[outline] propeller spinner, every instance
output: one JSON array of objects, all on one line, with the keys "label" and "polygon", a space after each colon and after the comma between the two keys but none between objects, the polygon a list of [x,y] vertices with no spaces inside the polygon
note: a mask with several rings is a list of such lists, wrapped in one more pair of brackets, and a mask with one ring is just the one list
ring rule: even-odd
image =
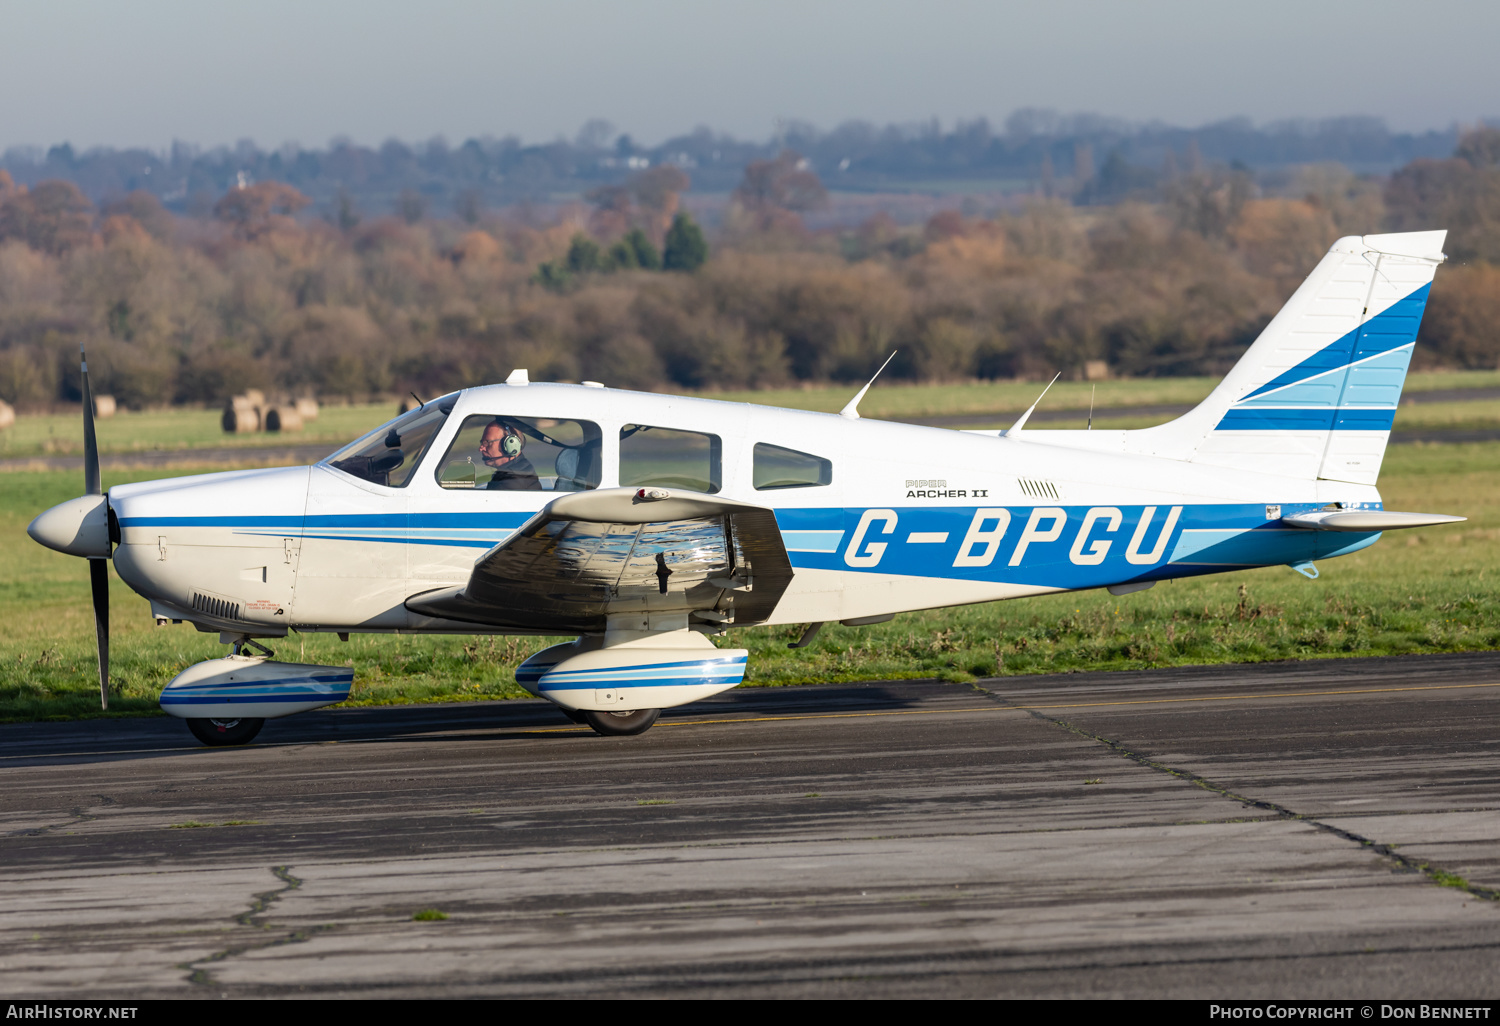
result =
[{"label": "propeller spinner", "polygon": [[96,626],[101,702],[102,708],[108,709],[108,676],[109,594],[108,561],[112,554],[108,501],[102,489],[99,457],[95,430],[93,403],[85,354],[81,345],[84,442],[85,494],[50,509],[38,516],[28,527],[28,534],[39,543],[58,551],[87,558],[89,562],[92,600]]}]

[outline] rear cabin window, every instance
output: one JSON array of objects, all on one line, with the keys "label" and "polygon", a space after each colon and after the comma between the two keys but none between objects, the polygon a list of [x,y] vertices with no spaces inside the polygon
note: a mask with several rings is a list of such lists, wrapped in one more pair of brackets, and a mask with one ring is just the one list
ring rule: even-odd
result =
[{"label": "rear cabin window", "polygon": [[717,493],[721,486],[722,444],[718,435],[645,425],[628,424],[622,428],[620,436],[620,486],[660,485],[708,493]]},{"label": "rear cabin window", "polygon": [[437,481],[442,488],[499,491],[578,491],[596,488],[600,482],[602,433],[596,424],[584,421],[486,414],[467,416],[437,468]]},{"label": "rear cabin window", "polygon": [[832,464],[829,460],[803,452],[766,443],[756,443],[753,450],[753,485],[756,490],[770,490],[821,486],[830,484],[832,479]]}]

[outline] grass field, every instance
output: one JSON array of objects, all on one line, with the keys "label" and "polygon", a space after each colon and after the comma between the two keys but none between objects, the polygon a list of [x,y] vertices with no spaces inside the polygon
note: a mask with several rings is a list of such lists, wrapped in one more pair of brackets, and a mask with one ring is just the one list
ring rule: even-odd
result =
[{"label": "grass field", "polygon": [[[1500,430],[1500,399],[1481,399],[1466,401],[1426,402],[1402,405],[1396,412],[1393,429],[1399,431]],[[1104,409],[1095,411],[1092,421],[1094,429],[1135,429],[1157,425],[1172,419],[1166,415],[1128,415]],[[1031,422],[1031,428],[1062,430],[1086,428],[1088,417],[1084,412],[1070,417]],[[988,416],[976,414],[962,423],[965,428],[986,428],[1007,427],[1013,422],[1017,414],[1006,413]]]},{"label": "grass field", "polygon": [[[813,647],[789,651],[793,628],[759,628],[733,632],[721,643],[752,649],[748,685],[782,685],[831,680],[937,676],[959,680],[983,675],[1500,648],[1500,579],[1500,443],[1392,447],[1380,483],[1389,507],[1468,515],[1470,522],[1452,527],[1389,534],[1373,547],[1320,565],[1324,576],[1312,582],[1283,567],[1165,583],[1149,591],[1119,598],[1097,591],[906,615],[886,624],[862,628],[827,627]],[[0,721],[99,716],[87,574],[83,561],[44,550],[23,535],[34,513],[81,492],[78,472],[16,471],[0,478]],[[346,644],[329,635],[294,636],[273,645],[281,658],[355,666],[356,684],[351,703],[368,704],[519,697],[514,665],[549,642],[543,639],[354,636]],[[216,635],[200,634],[187,625],[156,628],[145,603],[117,579],[112,579],[114,715],[154,714],[160,687],[192,662],[224,654]],[[106,472],[105,485],[189,472]]]},{"label": "grass field", "polygon": [[[1045,383],[1005,381],[931,385],[905,385],[880,381],[859,405],[862,416],[888,418],[999,413],[1020,413],[1036,401]],[[1195,404],[1205,398],[1221,379],[1208,377],[1115,380],[1096,382],[1058,381],[1048,392],[1040,407],[1049,410],[1088,410],[1092,396],[1095,410],[1126,406]],[[835,413],[850,400],[858,386],[782,389],[753,392],[704,393],[705,397]],[[1421,393],[1439,390],[1500,388],[1500,371],[1443,371],[1408,374],[1402,395],[1419,398]]]},{"label": "grass field", "polygon": [[[222,432],[219,411],[187,408],[121,412],[96,422],[96,430],[101,452],[112,453],[228,447],[254,447],[327,443],[331,450],[396,415],[396,403],[386,403],[322,408],[319,418],[297,432],[230,434]],[[81,412],[19,417],[14,427],[0,433],[0,458],[82,453]]]},{"label": "grass field", "polygon": [[[327,443],[331,450],[396,415],[395,401],[323,408],[319,418],[298,432],[228,435],[221,432],[219,411],[198,409],[123,411],[97,424],[101,452],[116,453],[207,448],[240,448]],[[881,382],[861,403],[861,413],[866,417],[894,419],[946,415],[975,415],[974,425],[1006,424],[1038,398],[1043,385],[1032,382],[972,383],[906,386]],[[1094,383],[1060,381],[1048,391],[1043,409],[1088,411],[1092,395],[1096,427],[1138,427],[1163,422],[1164,417],[1109,418],[1110,408],[1150,405],[1182,405],[1200,402],[1219,381],[1213,377],[1107,381]],[[0,432],[0,459],[82,453],[79,412],[21,417],[13,428]],[[707,398],[837,413],[857,390],[847,387],[704,393]],[[1500,387],[1500,371],[1419,373],[1409,376],[1403,393],[1410,397],[1436,390]],[[1500,401],[1483,410],[1456,410],[1456,416],[1482,416],[1485,427],[1500,424]],[[1427,426],[1411,418],[1430,416],[1420,401],[1416,407],[1403,407],[1397,425]],[[1076,426],[1071,422],[1048,422],[1047,427]],[[1086,412],[1077,417],[1076,427],[1084,427]]]}]

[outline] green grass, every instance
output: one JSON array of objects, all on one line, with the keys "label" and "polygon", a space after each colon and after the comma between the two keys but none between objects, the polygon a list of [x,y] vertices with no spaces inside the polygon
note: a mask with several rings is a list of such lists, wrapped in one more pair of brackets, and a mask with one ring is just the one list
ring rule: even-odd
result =
[{"label": "green grass", "polygon": [[1467,879],[1460,875],[1440,870],[1430,869],[1425,863],[1422,868],[1432,881],[1440,886],[1466,890],[1470,889],[1470,883]]},{"label": "green grass", "polygon": [[[97,424],[101,452],[115,453],[231,447],[238,448],[324,443],[333,449],[396,415],[396,401],[382,403],[323,407],[319,418],[297,433],[226,435],[219,427],[219,410],[191,409],[124,411]],[[1038,398],[1044,383],[1011,381],[910,385],[883,380],[867,394],[859,409],[864,416],[880,419],[949,415],[976,415],[975,425],[1006,425]],[[1167,418],[1108,418],[1110,408],[1147,405],[1182,405],[1200,402],[1220,380],[1215,377],[1115,380],[1099,382],[1058,381],[1041,404],[1043,409],[1088,411],[1092,394],[1097,427],[1142,427]],[[13,427],[0,432],[0,459],[82,453],[80,413],[21,416]],[[708,398],[837,413],[858,390],[855,385],[808,388],[698,393]],[[1409,396],[1437,390],[1500,387],[1500,371],[1440,371],[1409,374],[1403,391]],[[1491,426],[1500,421],[1500,404],[1459,404],[1445,416],[1444,426]],[[1419,401],[1416,407],[1403,407],[1397,426],[1430,426],[1407,418],[1432,416]],[[1083,426],[1086,413],[1073,422],[1049,423],[1045,427]]]},{"label": "green grass", "polygon": [[[958,681],[989,675],[1500,648],[1500,575],[1500,442],[1395,447],[1388,452],[1380,484],[1389,507],[1469,516],[1468,524],[1390,534],[1373,547],[1320,565],[1324,576],[1312,582],[1283,567],[1181,580],[1121,598],[1095,591],[903,615],[886,624],[853,629],[830,624],[810,648],[788,650],[801,625],[733,631],[719,643],[752,650],[747,685],[760,686],[899,677],[937,677]],[[26,523],[39,511],[79,493],[77,472],[19,471],[0,475],[0,717],[0,721],[67,719],[100,715],[87,571],[83,561],[46,550],[23,535]],[[526,694],[514,681],[514,666],[554,639],[355,635],[346,643],[321,635],[297,635],[270,643],[282,659],[352,666],[356,672],[352,706],[516,698]],[[185,625],[155,628],[146,603],[111,574],[112,716],[157,715],[160,688],[187,665],[225,653],[215,634],[202,634]],[[106,471],[105,485],[182,474],[186,471]]]},{"label": "green grass", "polygon": [[[978,414],[1019,414],[1037,400],[1045,383],[1007,381],[909,385],[880,380],[860,404],[861,415],[873,418],[890,418]],[[1113,380],[1097,382],[1059,381],[1046,393],[1041,409],[1088,411],[1092,395],[1095,410],[1129,406],[1195,404],[1205,398],[1221,379],[1209,377]],[[857,385],[828,387],[700,393],[709,398],[826,412],[839,412],[858,389]],[[1408,395],[1438,390],[1500,387],[1500,371],[1435,371],[1409,374],[1403,392]],[[1116,424],[1111,426],[1147,426],[1166,418],[1156,418],[1137,424]]]},{"label": "green grass", "polygon": [[[220,411],[185,408],[121,412],[95,423],[101,453],[119,453],[225,447],[250,448],[279,445],[328,443],[331,450],[397,415],[396,402],[322,408],[319,418],[297,432],[273,433],[226,434],[220,429]],[[22,415],[9,430],[0,431],[0,458],[83,453],[81,412],[64,414]]]},{"label": "green grass", "polygon": [[[1018,414],[1037,400],[1046,382],[974,382],[940,385],[908,385],[881,381],[867,393],[859,408],[862,416],[879,419],[928,416],[1003,413]],[[1043,409],[1088,409],[1091,389],[1095,389],[1095,409],[1123,406],[1196,403],[1206,396],[1219,381],[1211,378],[1177,378],[1165,379],[1104,381],[1096,383],[1058,381],[1047,393]],[[702,393],[707,398],[825,412],[839,412],[854,395],[859,385],[738,392]]]},{"label": "green grass", "polygon": [[1458,371],[1423,371],[1409,374],[1403,387],[1404,393],[1454,389],[1481,388],[1491,388],[1500,387],[1500,370],[1478,371]]},{"label": "green grass", "polygon": [[428,908],[414,912],[411,918],[413,921],[424,922],[444,921],[449,918],[448,914],[437,909]]},{"label": "green grass", "polygon": [[1471,430],[1500,428],[1500,400],[1474,400],[1449,402],[1419,403],[1398,408],[1394,423],[1394,430]]},{"label": "green grass", "polygon": [[[1477,400],[1409,403],[1398,408],[1392,428],[1397,431],[1430,430],[1500,430],[1500,399]],[[1107,408],[1095,411],[1092,422],[1094,429],[1138,429],[1164,423],[1172,419],[1171,415],[1140,416],[1114,415]],[[1088,417],[1085,413],[1062,419],[1030,422],[1032,429],[1065,430],[1082,430],[1088,425]],[[975,414],[963,427],[982,428],[1009,427],[1016,417],[1014,413],[1005,412],[989,416]]]}]

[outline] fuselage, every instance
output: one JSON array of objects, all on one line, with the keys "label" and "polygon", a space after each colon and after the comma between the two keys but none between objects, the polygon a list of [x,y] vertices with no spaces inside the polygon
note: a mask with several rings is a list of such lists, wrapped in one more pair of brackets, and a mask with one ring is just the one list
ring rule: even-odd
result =
[{"label": "fuselage", "polygon": [[[449,397],[451,408],[399,485],[322,462],[316,466],[236,472],[118,486],[108,496],[120,530],[114,561],[121,578],[151,602],[156,617],[194,621],[202,628],[274,637],[289,630],[483,633],[487,627],[426,617],[406,608],[407,598],[467,582],[476,559],[504,540],[564,489],[660,484],[672,488],[701,476],[698,489],[773,509],[796,575],[768,623],[872,619],[895,613],[1069,590],[1132,585],[1254,566],[1301,563],[1354,551],[1373,542],[1379,534],[1331,534],[1283,527],[1280,517],[1338,503],[1354,508],[1381,508],[1374,486],[1286,477],[1115,451],[1083,432],[1025,432],[1013,438],[742,404],[573,385],[531,384],[478,386]],[[473,469],[485,474],[484,454],[457,445],[485,418],[517,418],[543,434],[558,424],[588,440],[591,477],[568,481],[561,461],[538,467],[534,486],[500,489],[473,485]],[[663,447],[659,472],[640,455],[643,438]]]}]

